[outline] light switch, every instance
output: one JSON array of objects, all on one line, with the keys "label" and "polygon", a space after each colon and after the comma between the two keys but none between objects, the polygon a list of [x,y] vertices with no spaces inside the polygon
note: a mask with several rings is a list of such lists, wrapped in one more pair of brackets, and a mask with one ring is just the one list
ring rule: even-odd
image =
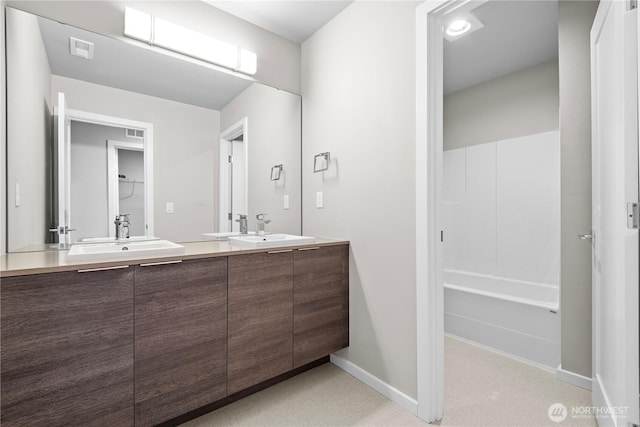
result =
[{"label": "light switch", "polygon": [[15,185],[15,205],[16,207],[20,207],[21,203],[21,196],[20,185],[21,184],[17,183]]},{"label": "light switch", "polygon": [[316,208],[323,208],[324,206],[323,196],[323,192],[317,192],[316,195]]},{"label": "light switch", "polygon": [[174,203],[172,202],[166,202],[166,213],[174,213]]},{"label": "light switch", "polygon": [[284,195],[283,198],[283,207],[285,210],[289,209],[289,195]]}]

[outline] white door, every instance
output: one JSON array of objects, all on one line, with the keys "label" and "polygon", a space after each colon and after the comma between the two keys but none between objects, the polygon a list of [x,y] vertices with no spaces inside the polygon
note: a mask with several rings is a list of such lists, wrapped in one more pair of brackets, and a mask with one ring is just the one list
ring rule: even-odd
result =
[{"label": "white door", "polygon": [[220,153],[219,216],[219,232],[239,231],[239,224],[236,220],[239,214],[248,215],[248,183],[247,164],[248,130],[248,119],[244,118],[220,134]]},{"label": "white door", "polygon": [[628,1],[604,0],[600,4],[591,33],[592,83],[592,159],[593,192],[592,196],[593,252],[592,263],[593,291],[593,401],[600,426],[628,426],[639,423],[638,326],[639,245],[638,230],[628,227],[627,205],[638,202],[638,127],[637,10],[631,10]]},{"label": "white door", "polygon": [[70,196],[70,120],[67,113],[68,109],[64,93],[58,93],[57,104],[55,108],[54,135],[56,140],[57,172],[56,176],[57,208],[57,216],[58,220],[57,229],[60,244],[71,244],[71,237],[70,233],[74,231],[71,227]]},{"label": "white door", "polygon": [[231,231],[240,231],[239,227],[239,223],[235,221],[240,214],[247,215],[245,199],[245,191],[246,187],[245,178],[244,145],[242,140],[235,140],[231,142],[232,148],[231,177],[231,186],[230,190],[231,198],[231,212],[233,220],[231,226]]}]

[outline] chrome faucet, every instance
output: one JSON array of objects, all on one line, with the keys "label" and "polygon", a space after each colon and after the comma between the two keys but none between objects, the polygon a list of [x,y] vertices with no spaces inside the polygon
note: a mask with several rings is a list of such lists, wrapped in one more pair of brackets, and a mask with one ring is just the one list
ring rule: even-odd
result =
[{"label": "chrome faucet", "polygon": [[270,220],[266,220],[265,218],[267,214],[263,213],[256,215],[257,221],[257,234],[260,235],[264,235],[265,233],[265,225],[270,223],[272,221]]},{"label": "chrome faucet", "polygon": [[115,236],[116,240],[124,239],[128,239],[130,236],[129,227],[130,229],[130,223],[129,218],[130,214],[118,214],[114,222],[115,226]]},{"label": "chrome faucet", "polygon": [[248,234],[248,216],[246,215],[238,214],[239,218],[234,221],[238,222],[240,225],[240,234],[244,235]]}]

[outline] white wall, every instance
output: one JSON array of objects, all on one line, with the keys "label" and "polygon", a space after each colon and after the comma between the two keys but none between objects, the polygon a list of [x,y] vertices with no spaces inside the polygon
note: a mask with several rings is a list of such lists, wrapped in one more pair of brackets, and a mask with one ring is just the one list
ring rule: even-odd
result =
[{"label": "white wall", "polygon": [[[356,2],[349,6],[302,45],[303,147],[303,231],[305,235],[343,238],[351,240],[350,281],[350,347],[338,354],[410,397],[416,397],[415,222],[415,8],[418,2]],[[323,173],[312,173],[313,155],[329,150],[332,159],[330,170]],[[316,191],[324,192],[325,208],[315,209]]]},{"label": "white wall", "polygon": [[[244,140],[248,148],[248,178],[249,230],[255,230],[257,213],[267,213],[272,222],[266,226],[267,231],[301,234],[301,173],[300,166],[301,144],[301,124],[300,119],[301,101],[299,96],[259,84],[253,84],[231,102],[221,111],[220,126],[222,132],[246,117],[248,118],[248,138]],[[270,181],[271,166],[283,164],[283,172],[279,181]],[[289,209],[283,209],[283,195],[289,195]]]},{"label": "white wall", "polygon": [[[8,38],[22,41],[19,49],[14,43],[7,46],[8,67],[7,72],[7,123],[12,124],[7,129],[7,140],[12,141],[7,168],[8,180],[8,206],[7,219],[11,225],[8,235],[8,250],[13,251],[37,243],[42,244],[48,235],[47,231],[50,226],[49,205],[50,199],[45,199],[42,195],[50,195],[49,187],[52,122],[51,85],[50,80],[51,72],[42,41],[36,17],[8,9],[6,31]],[[16,183],[20,186],[20,206],[16,207]]]},{"label": "white wall", "polygon": [[[155,236],[180,242],[201,240],[201,233],[215,231],[217,226],[217,189],[219,112],[185,104],[53,75],[52,80],[52,93],[63,92],[67,95],[68,108],[154,124],[154,208]],[[165,213],[165,202],[174,202],[174,213]]]},{"label": "white wall", "polygon": [[591,244],[577,238],[577,234],[588,234],[591,229],[591,139],[590,30],[598,5],[598,1],[570,1],[560,0],[559,5],[560,102],[562,221],[561,260],[561,295],[562,333],[561,364],[563,369],[590,378],[592,365],[591,354]]},{"label": "white wall", "polygon": [[444,149],[446,150],[538,133],[557,130],[559,125],[558,61],[551,61],[448,95],[444,99]]},{"label": "white wall", "polygon": [[125,138],[125,129],[73,121],[71,125],[70,164],[70,176],[71,228],[77,230],[71,234],[72,242],[85,237],[108,237],[109,229],[114,230],[113,218],[108,218],[108,176],[107,153],[107,140],[115,140],[137,142],[137,140]]},{"label": "white wall", "polygon": [[91,1],[57,1],[7,1],[8,5],[19,9],[105,35],[123,39],[124,7],[129,6],[153,14],[223,41],[240,46],[256,53],[258,57],[258,70],[254,79],[269,85],[300,94],[300,48],[298,44],[285,39],[200,1],[125,1],[121,0]]},{"label": "white wall", "polygon": [[553,131],[450,150],[444,153],[444,256],[444,268],[554,286],[559,286],[560,232],[560,160],[559,131]]}]

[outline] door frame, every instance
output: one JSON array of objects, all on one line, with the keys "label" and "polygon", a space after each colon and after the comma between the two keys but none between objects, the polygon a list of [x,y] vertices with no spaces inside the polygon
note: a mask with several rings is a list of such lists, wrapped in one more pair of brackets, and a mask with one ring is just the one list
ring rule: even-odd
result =
[{"label": "door frame", "polygon": [[231,229],[227,230],[229,220],[227,216],[230,211],[229,201],[230,197],[229,190],[230,185],[229,178],[229,166],[228,157],[231,153],[230,148],[233,140],[242,135],[243,137],[243,157],[241,161],[244,165],[244,179],[245,183],[244,194],[244,204],[248,215],[248,163],[249,137],[248,118],[245,117],[220,133],[219,146],[219,178],[218,193],[219,209],[218,232],[231,231]]},{"label": "door frame", "polygon": [[[118,150],[142,151],[144,155],[144,142],[131,142],[115,140],[107,140],[107,171],[108,177],[107,181],[108,191],[108,224],[110,224],[119,211],[119,171]],[[115,237],[115,227],[108,226],[108,237]],[[145,184],[150,180],[144,179]],[[147,191],[146,186],[143,190]],[[145,207],[145,215],[146,213],[146,205]]]},{"label": "door frame", "polygon": [[[68,109],[66,113],[69,121],[74,121],[126,129],[129,128],[140,129],[144,131],[143,145],[144,149],[144,170],[145,192],[144,196],[145,202],[145,227],[147,236],[154,236],[154,191],[153,178],[154,174],[153,163],[154,154],[153,145],[154,136],[153,131],[154,124],[143,122],[72,109]],[[111,226],[109,229],[109,236],[113,235]],[[109,203],[109,213],[111,213],[111,207]]]},{"label": "door frame", "polygon": [[416,261],[417,373],[417,416],[429,423],[441,419],[444,413],[444,304],[443,281],[443,247],[440,236],[442,228],[443,142],[443,28],[439,21],[448,15],[467,12],[487,2],[489,0],[426,0],[416,8],[416,209]]}]

